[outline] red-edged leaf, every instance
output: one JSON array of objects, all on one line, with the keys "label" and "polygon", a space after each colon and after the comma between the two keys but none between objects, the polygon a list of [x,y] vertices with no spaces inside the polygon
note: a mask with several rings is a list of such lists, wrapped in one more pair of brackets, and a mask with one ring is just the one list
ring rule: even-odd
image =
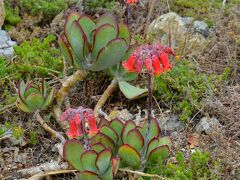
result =
[{"label": "red-edged leaf", "polygon": [[103,25],[97,28],[94,34],[93,40],[92,51],[92,59],[95,60],[96,60],[100,50],[106,46],[111,40],[116,38],[117,37],[117,33],[113,26],[109,24],[103,24]]},{"label": "red-edged leaf", "polygon": [[73,22],[74,21],[79,19],[80,18],[80,14],[77,12],[74,11],[69,14],[68,15],[66,18],[64,26],[64,31],[65,33],[69,33],[70,28]]},{"label": "red-edged leaf", "polygon": [[94,21],[88,16],[84,14],[82,15],[81,16],[78,21],[83,30],[87,37],[88,43],[91,44],[92,42],[92,32],[96,27],[96,25]]},{"label": "red-edged leaf", "polygon": [[125,122],[125,125],[122,131],[121,136],[123,142],[127,142],[127,135],[129,131],[135,128],[136,128],[136,124],[131,120],[129,120]]},{"label": "red-edged leaf", "polygon": [[68,44],[67,44],[65,35],[64,34],[60,36],[58,40],[58,43],[60,47],[62,53],[68,64],[73,65],[74,67],[74,63],[72,55],[70,50],[69,49]]},{"label": "red-edged leaf", "polygon": [[63,149],[63,158],[67,161],[76,169],[80,171],[82,171],[83,170],[80,159],[81,155],[84,151],[84,147],[82,143],[80,141],[76,140],[69,140],[65,142]]},{"label": "red-edged leaf", "polygon": [[143,147],[144,143],[144,139],[142,135],[141,134],[138,129],[133,129],[129,131],[127,135],[126,143],[124,144],[128,144],[130,145],[140,153]]},{"label": "red-edged leaf", "polygon": [[146,157],[148,158],[151,151],[154,149],[158,147],[159,142],[157,137],[154,137],[148,144]]},{"label": "red-edged leaf", "polygon": [[79,173],[78,177],[79,179],[80,180],[101,180],[101,179],[96,173],[89,171],[82,171],[84,172]]},{"label": "red-edged leaf", "polygon": [[163,163],[167,157],[168,157],[170,153],[170,149],[169,149],[168,145],[162,145],[164,146],[160,146],[154,149],[150,152],[148,160],[150,163],[161,162]]},{"label": "red-edged leaf", "polygon": [[121,120],[117,119],[113,119],[115,120],[111,120],[110,123],[110,127],[112,127],[117,133],[120,138],[121,134],[121,133],[123,129],[124,125],[124,124]]},{"label": "red-edged leaf", "polygon": [[92,145],[91,149],[97,152],[98,153],[104,150],[105,149],[107,148],[102,144],[100,143],[95,143],[97,144]]},{"label": "red-edged leaf", "polygon": [[126,42],[128,46],[130,44],[131,36],[129,28],[126,24],[122,23],[119,23],[118,26],[119,28],[119,32],[118,37],[121,38],[123,38]]},{"label": "red-edged leaf", "polygon": [[102,133],[98,133],[92,137],[91,140],[91,144],[93,144],[93,145],[97,143],[101,143],[102,144],[108,148],[111,148],[109,149],[114,150],[115,146],[114,141],[110,138],[104,134]]},{"label": "red-edged leaf", "polygon": [[100,132],[106,135],[114,141],[115,145],[117,144],[118,140],[118,135],[113,128],[108,126],[109,125],[105,125],[101,127]]},{"label": "red-edged leaf", "polygon": [[100,27],[101,25],[108,24],[112,25],[115,29],[118,34],[118,26],[116,18],[114,15],[115,14],[110,13],[106,13],[102,15],[98,18],[98,19],[96,23],[97,27]]},{"label": "red-edged leaf", "polygon": [[84,171],[91,171],[97,173],[97,168],[95,164],[96,162],[97,157],[97,153],[93,150],[86,150],[88,151],[84,151],[81,156],[81,163]]},{"label": "red-edged leaf", "polygon": [[129,145],[126,144],[122,146],[119,149],[119,154],[121,161],[123,164],[124,165],[125,165],[134,169],[138,169],[141,163],[141,160],[140,155],[134,148]]},{"label": "red-edged leaf", "polygon": [[96,161],[96,165],[98,169],[99,173],[100,174],[104,174],[111,165],[111,160],[112,154],[110,149],[106,149],[104,150],[98,154]]},{"label": "red-edged leaf", "polygon": [[121,62],[122,59],[126,52],[128,47],[124,39],[120,38],[118,38],[111,40],[107,45],[107,46],[101,49],[98,54],[96,62],[94,62],[90,68],[94,71],[98,71],[106,69],[111,67]]}]

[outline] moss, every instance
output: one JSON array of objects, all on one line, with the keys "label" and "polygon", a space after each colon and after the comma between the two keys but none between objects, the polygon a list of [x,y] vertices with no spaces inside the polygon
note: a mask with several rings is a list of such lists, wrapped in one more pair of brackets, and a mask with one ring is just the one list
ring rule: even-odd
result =
[{"label": "moss", "polygon": [[155,79],[155,84],[156,94],[157,98],[170,103],[172,108],[175,113],[180,113],[180,119],[183,121],[188,121],[191,117],[191,116],[197,112],[202,108],[203,104],[203,99],[205,95],[213,93],[214,86],[213,77],[197,72],[197,68],[196,64],[190,61],[179,61],[172,69],[170,73],[166,73]]}]

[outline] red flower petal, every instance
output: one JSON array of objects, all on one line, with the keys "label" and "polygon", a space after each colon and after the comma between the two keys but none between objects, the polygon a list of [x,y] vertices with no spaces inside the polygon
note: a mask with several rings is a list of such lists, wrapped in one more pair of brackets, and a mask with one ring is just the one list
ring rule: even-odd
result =
[{"label": "red flower petal", "polygon": [[88,115],[90,114],[86,113],[85,116],[87,123],[88,121],[89,130],[87,132],[90,134],[96,134],[99,130],[97,127],[97,122],[94,116],[92,115]]},{"label": "red flower petal", "polygon": [[125,69],[130,72],[135,72],[135,67],[134,67],[136,60],[136,59],[135,55],[132,54],[127,61],[123,61],[123,63],[122,64]]},{"label": "red flower petal", "polygon": [[153,66],[152,63],[152,59],[151,58],[147,58],[146,60],[145,58],[145,66],[148,72],[151,73],[152,73],[153,69],[152,71]]},{"label": "red flower petal", "polygon": [[163,68],[161,67],[159,58],[157,56],[153,56],[152,63],[154,74],[155,75],[159,75],[163,72]]},{"label": "red flower petal", "polygon": [[82,135],[81,126],[80,124],[80,126],[76,123],[76,119],[71,119],[69,122],[69,131],[67,133],[68,136],[74,138],[78,137],[78,136]]},{"label": "red flower petal", "polygon": [[165,52],[161,54],[159,59],[162,64],[164,70],[170,70],[171,68],[171,66],[167,53],[166,54]]}]

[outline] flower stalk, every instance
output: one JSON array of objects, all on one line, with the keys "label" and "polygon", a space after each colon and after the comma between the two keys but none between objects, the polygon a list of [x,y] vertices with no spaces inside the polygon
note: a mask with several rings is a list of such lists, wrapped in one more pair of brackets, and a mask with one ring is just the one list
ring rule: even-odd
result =
[{"label": "flower stalk", "polygon": [[110,84],[104,92],[101,97],[98,101],[94,109],[94,113],[95,117],[97,117],[99,113],[100,108],[101,109],[108,99],[112,94],[114,91],[118,86],[118,81],[115,79],[113,79]]}]

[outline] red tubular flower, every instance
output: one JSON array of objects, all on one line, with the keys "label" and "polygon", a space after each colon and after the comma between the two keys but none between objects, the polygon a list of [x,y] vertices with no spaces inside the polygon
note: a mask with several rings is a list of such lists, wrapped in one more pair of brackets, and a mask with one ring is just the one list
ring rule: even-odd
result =
[{"label": "red tubular flower", "polygon": [[162,46],[158,44],[154,44],[152,45],[145,45],[141,46],[131,54],[128,60],[124,61],[123,61],[122,65],[127,71],[132,72],[141,73],[143,65],[145,65],[146,69],[150,74],[159,75],[165,71],[165,70],[169,70],[171,69],[171,65],[168,56],[168,54],[175,56],[175,55],[171,49],[172,48]]},{"label": "red tubular flower", "polygon": [[[83,131],[87,124],[84,123],[88,123],[88,128],[89,129],[84,131],[91,135],[94,134],[98,133],[97,122],[93,114],[93,113],[92,109],[85,109],[82,107],[80,107],[76,109],[70,108],[62,114],[61,119],[62,121],[66,121],[65,120],[69,122],[69,130],[67,133],[68,136],[72,138],[75,138],[80,136],[83,135]],[[84,120],[83,119],[84,124],[82,124],[81,114],[85,115],[83,116]]]},{"label": "red tubular flower", "polygon": [[68,132],[67,133],[68,136],[72,138],[75,138],[82,135],[83,134],[82,130],[82,126],[79,114],[76,114],[75,119],[71,119],[69,122],[69,128],[70,128]]},{"label": "red tubular flower", "polygon": [[125,69],[130,72],[135,72],[135,65],[136,59],[135,55],[132,54],[132,56],[131,54],[128,60],[123,62],[122,64]]},{"label": "red tubular flower", "polygon": [[165,52],[161,54],[159,59],[160,59],[161,64],[162,62],[163,69],[170,70],[171,70],[171,66],[167,53],[166,54]]},{"label": "red tubular flower", "polygon": [[85,119],[87,123],[88,121],[89,130],[87,130],[88,134],[92,135],[96,134],[99,130],[97,127],[97,122],[94,116],[94,115],[91,114],[90,116],[88,113],[85,113]]},{"label": "red tubular flower", "polygon": [[123,0],[126,2],[124,3],[131,4],[135,4],[140,0]]},{"label": "red tubular flower", "polygon": [[159,75],[163,72],[163,68],[161,67],[159,58],[157,56],[153,56],[152,63],[153,68],[154,72],[154,75]]}]

